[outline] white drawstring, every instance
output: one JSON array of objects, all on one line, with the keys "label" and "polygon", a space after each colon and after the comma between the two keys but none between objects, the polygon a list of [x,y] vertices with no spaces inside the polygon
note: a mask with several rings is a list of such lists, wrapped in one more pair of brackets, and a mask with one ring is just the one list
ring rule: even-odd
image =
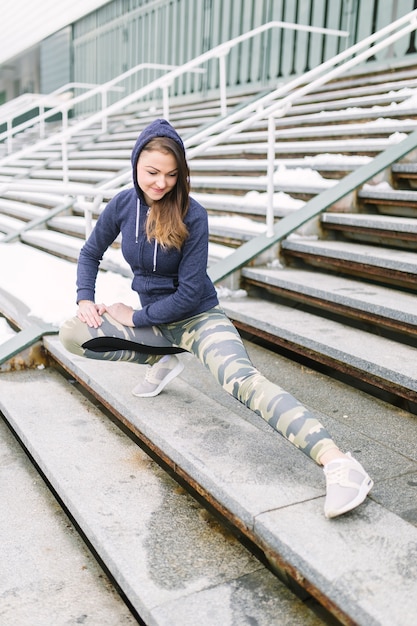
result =
[{"label": "white drawstring", "polygon": [[157,254],[157,249],[158,243],[156,239],[155,240],[154,246],[153,263],[153,272],[157,271],[156,270]]},{"label": "white drawstring", "polygon": [[138,243],[139,229],[140,208],[140,201],[141,200],[137,199],[136,219],[135,234],[135,240],[136,244]]}]

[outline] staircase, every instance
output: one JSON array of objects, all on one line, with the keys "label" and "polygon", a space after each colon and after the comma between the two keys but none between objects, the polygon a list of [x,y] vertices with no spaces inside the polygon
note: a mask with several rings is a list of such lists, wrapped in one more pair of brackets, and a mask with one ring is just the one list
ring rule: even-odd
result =
[{"label": "staircase", "polygon": [[[221,304],[244,335],[251,356],[259,368],[319,414],[341,445],[362,460],[377,483],[369,500],[356,512],[332,523],[322,517],[324,486],[320,470],[272,432],[262,421],[223,393],[199,365],[182,355],[188,366],[168,391],[151,402],[135,399],[129,394],[138,370],[128,363],[121,377],[120,365],[85,362],[64,352],[55,337],[43,338],[50,368],[0,374],[0,409],[125,602],[121,603],[108,583],[89,593],[92,609],[84,608],[80,586],[94,583],[77,579],[77,562],[93,562],[82,546],[72,546],[67,586],[77,588],[71,599],[82,614],[95,610],[99,624],[102,602],[121,624],[142,619],[146,624],[343,624],[412,626],[417,619],[414,600],[417,589],[415,565],[417,457],[415,451],[417,394],[415,281],[417,271],[415,169],[412,154],[306,225],[223,284],[233,288]],[[414,67],[390,72],[342,79],[304,98],[277,122],[275,220],[290,214],[417,127],[417,108],[413,105]],[[207,207],[210,223],[210,264],[214,264],[265,230],[267,128],[261,123],[190,162],[193,196]],[[112,120],[105,135],[98,129],[75,138],[70,154],[70,183],[99,188],[130,169],[130,151],[139,131],[158,114],[135,110]],[[45,189],[60,178],[60,155],[51,149],[0,170],[1,186],[19,176],[44,183],[45,192],[5,191],[0,199],[0,230],[8,236],[63,203],[63,195]],[[73,262],[84,239],[83,204],[78,200],[42,227],[20,233],[20,241]],[[185,138],[219,114],[213,103],[189,103],[172,110],[171,121]],[[107,267],[128,276],[117,242],[107,260]],[[60,533],[51,502],[42,505],[51,525],[51,540]],[[48,578],[34,567],[25,593]],[[22,532],[32,535],[40,524],[34,516]],[[21,458],[12,441],[4,456]],[[0,309],[10,316],[10,303],[5,300]],[[248,295],[241,297],[235,287],[243,287]],[[32,469],[24,469],[26,485]],[[10,616],[18,603],[7,605]],[[65,607],[65,594],[56,600]]]}]

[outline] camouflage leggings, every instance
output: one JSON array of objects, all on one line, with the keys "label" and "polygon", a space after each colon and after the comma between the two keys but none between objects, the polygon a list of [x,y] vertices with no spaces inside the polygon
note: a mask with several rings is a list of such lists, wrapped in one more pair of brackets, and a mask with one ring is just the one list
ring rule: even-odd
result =
[{"label": "camouflage leggings", "polygon": [[264,377],[252,364],[236,329],[219,306],[204,313],[175,323],[145,328],[132,328],[121,325],[107,314],[103,315],[103,323],[98,329],[90,328],[76,317],[67,321],[60,330],[60,338],[64,346],[71,352],[90,358],[115,361],[127,361],[150,364],[156,363],[163,354],[186,351],[195,355],[210,371],[225,390],[260,416],[289,441],[318,463],[323,453],[336,447],[329,434],[312,413],[290,394]]}]

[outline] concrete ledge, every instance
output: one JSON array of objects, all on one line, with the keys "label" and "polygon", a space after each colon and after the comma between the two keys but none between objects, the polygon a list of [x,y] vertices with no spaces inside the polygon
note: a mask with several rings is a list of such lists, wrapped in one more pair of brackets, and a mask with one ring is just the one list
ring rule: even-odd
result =
[{"label": "concrete ledge", "polygon": [[349,227],[359,228],[365,230],[374,230],[392,232],[397,234],[399,239],[401,239],[401,234],[417,235],[417,220],[410,218],[382,215],[353,214],[328,212],[321,215],[321,222],[326,226],[330,228],[334,225],[346,227],[348,237],[349,235]]},{"label": "concrete ledge", "polygon": [[[274,624],[277,615],[288,624],[318,626],[322,621],[316,616],[209,515],[128,438],[65,380],[51,369],[40,372],[20,372],[0,376],[0,407],[15,432],[57,493],[140,616],[148,626],[217,626],[221,624]],[[0,582],[6,595],[10,594],[13,584],[11,571]],[[13,560],[13,572],[17,573],[21,561]],[[63,612],[53,623],[63,623]],[[125,623],[122,619],[114,618],[113,624]],[[73,590],[81,595],[81,588],[77,584]],[[32,603],[34,610],[41,610],[36,603]]]},{"label": "concrete ledge", "polygon": [[270,336],[282,340],[288,347],[305,354],[314,354],[324,362],[333,363],[334,366],[341,365],[343,370],[357,375],[364,380],[370,380],[388,390],[394,387],[405,396],[415,397],[417,390],[417,381],[415,375],[415,364],[417,357],[417,349],[340,323],[293,308],[290,316],[286,306],[253,298],[226,301],[223,306],[226,312],[235,322],[259,329]]},{"label": "concrete ledge", "polygon": [[367,245],[359,245],[352,243],[342,241],[316,240],[305,241],[290,238],[282,242],[282,249],[291,253],[297,252],[305,255],[309,254],[330,259],[344,260],[383,269],[392,269],[399,273],[417,275],[417,253],[408,251],[404,251]]},{"label": "concrete ledge", "polygon": [[257,284],[296,294],[301,294],[320,302],[320,306],[326,302],[332,303],[360,312],[371,314],[387,325],[392,325],[404,323],[417,329],[417,314],[415,297],[413,294],[390,289],[380,285],[371,285],[351,279],[315,271],[302,270],[290,268],[247,267],[242,269],[242,276]]},{"label": "concrete ledge", "polygon": [[[10,626],[44,626],[48,624],[62,625],[88,622],[102,626],[138,624],[118,595],[60,507],[5,424],[0,419],[0,481],[3,504],[0,519],[1,560],[0,565],[0,588],[1,622]],[[12,389],[15,383],[9,382]]]},{"label": "concrete ledge", "polygon": [[[66,356],[53,338],[47,340],[48,348],[80,378],[87,382],[97,396],[103,399],[135,434],[162,452],[163,458],[223,512],[229,512],[229,517],[274,560],[298,578],[312,593],[332,607],[336,614],[361,625],[412,626],[414,617],[410,620],[410,588],[417,590],[417,573],[414,566],[413,541],[417,541],[417,528],[392,515],[388,515],[384,507],[369,500],[355,512],[332,522],[324,519],[322,512],[324,485],[321,470],[284,440],[274,433],[258,418],[235,402],[236,412],[229,406],[230,398],[217,390],[217,400],[201,395],[203,372],[198,374],[198,390],[185,383],[182,375],[171,384],[169,391],[152,400],[135,398],[129,393],[142,367],[129,364],[100,363]],[[383,535],[392,536],[394,526],[400,529],[397,542],[384,545],[384,561],[377,555]],[[347,580],[361,580],[361,585],[353,584],[340,588],[341,582],[334,584],[340,563]],[[415,471],[415,463],[401,463],[399,457],[395,464],[395,474]],[[355,448],[369,448],[373,443],[355,433]],[[305,554],[311,541],[320,548],[308,561]],[[346,542],[355,544],[355,558],[347,557]],[[381,616],[387,603],[393,607],[387,619]],[[399,575],[407,578],[403,585],[391,584]],[[398,551],[402,554],[403,571],[398,571]],[[378,523],[377,533],[372,532],[373,519]],[[193,358],[194,379],[199,366]],[[362,527],[369,527],[369,533],[357,532]],[[278,525],[282,514],[286,524]],[[381,445],[380,456],[385,455]]]}]

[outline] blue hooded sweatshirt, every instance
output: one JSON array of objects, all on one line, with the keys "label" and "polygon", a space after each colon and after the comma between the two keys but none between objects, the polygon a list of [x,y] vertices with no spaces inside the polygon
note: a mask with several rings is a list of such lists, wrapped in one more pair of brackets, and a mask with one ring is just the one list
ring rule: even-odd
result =
[{"label": "blue hooded sweatshirt", "polygon": [[132,289],[137,292],[142,307],[134,311],[133,322],[136,327],[140,327],[175,322],[205,312],[218,304],[217,294],[213,284],[207,274],[208,248],[208,222],[206,209],[190,197],[189,209],[184,219],[189,234],[180,251],[176,249],[164,249],[155,241],[148,242],[145,228],[148,209],[137,180],[137,164],[141,150],[154,137],[165,136],[175,140],[185,153],[183,142],[175,130],[166,120],[156,119],[140,133],[132,152],[132,163],[134,188],[122,191],[107,204],[90,236],[80,251],[77,270],[77,300],[94,300],[96,279],[99,265],[104,253],[120,233],[122,237],[122,252],[133,273]]}]

